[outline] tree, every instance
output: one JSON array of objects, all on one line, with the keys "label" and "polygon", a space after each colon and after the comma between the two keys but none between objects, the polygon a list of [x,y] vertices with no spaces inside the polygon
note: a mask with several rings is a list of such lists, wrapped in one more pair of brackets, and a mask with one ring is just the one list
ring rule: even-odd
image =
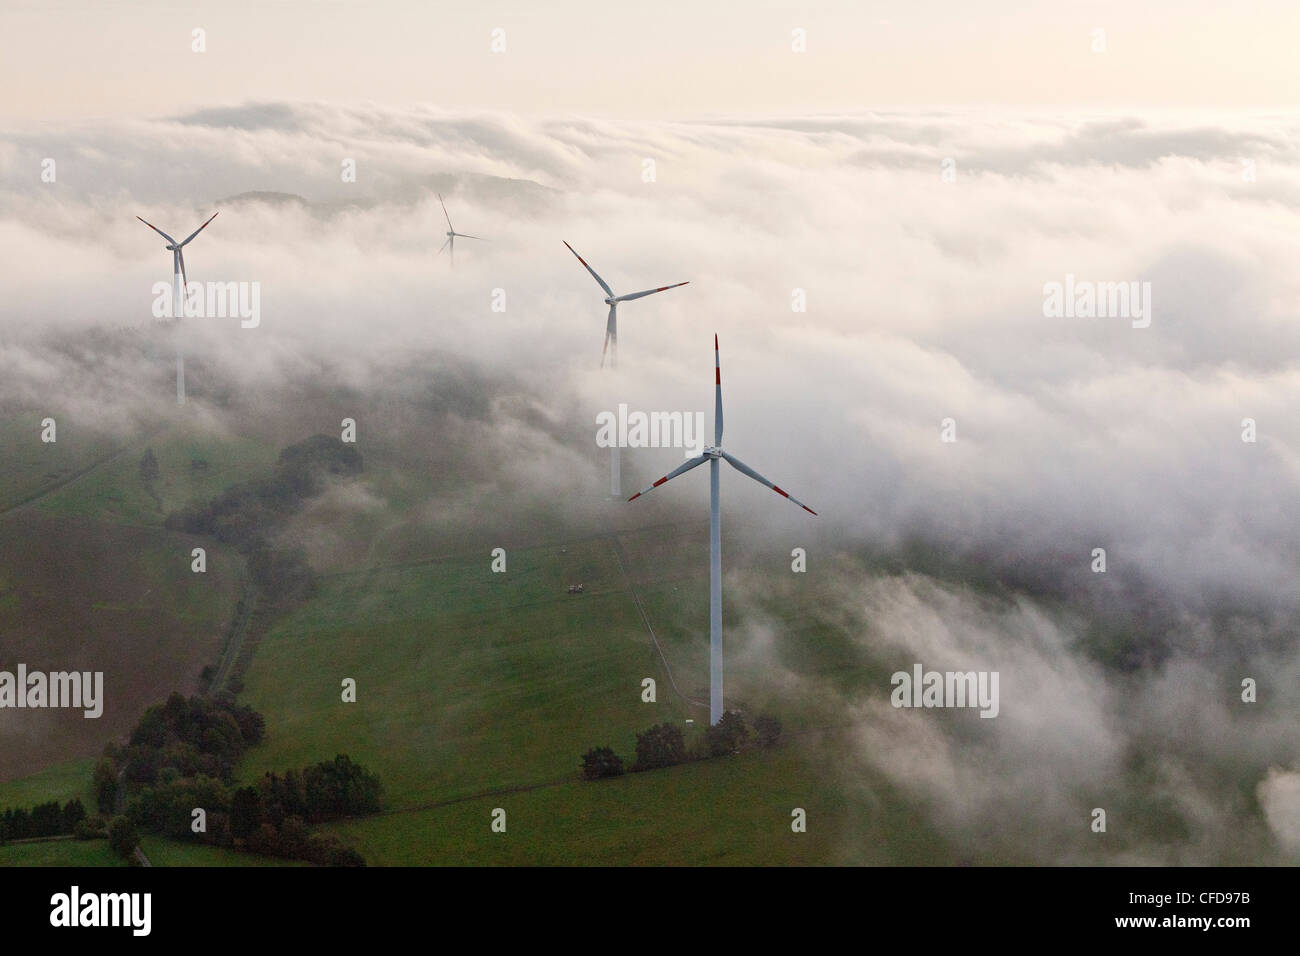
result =
[{"label": "tree", "polygon": [[591,780],[614,777],[624,774],[623,760],[608,746],[603,747],[593,748],[583,755],[583,774],[586,779]]},{"label": "tree", "polygon": [[151,447],[146,449],[145,453],[140,461],[140,476],[143,482],[147,484],[155,480],[159,477],[160,471],[157,460]]},{"label": "tree", "polygon": [[754,729],[757,736],[757,742],[760,747],[770,747],[776,744],[781,735],[782,723],[777,717],[769,714],[761,714],[754,720]]},{"label": "tree", "polygon": [[326,761],[304,769],[302,776],[302,800],[309,822],[321,822],[347,816],[355,816],[378,812],[382,789],[378,777],[360,765],[353,763],[347,755],[339,754],[331,761]]},{"label": "tree", "polygon": [[716,757],[734,753],[742,748],[748,738],[749,730],[740,714],[733,711],[725,711],[717,724],[709,727],[706,732],[706,740],[710,756]]},{"label": "tree", "polygon": [[56,800],[45,803],[39,804],[32,808],[29,820],[29,836],[34,837],[45,837],[57,835],[62,832],[62,811]]},{"label": "tree", "polygon": [[117,774],[112,760],[107,757],[102,757],[97,763],[93,772],[92,781],[97,807],[101,814],[110,814],[114,811],[117,789]]},{"label": "tree", "polygon": [[685,744],[681,729],[671,723],[663,723],[637,735],[636,751],[637,757],[632,771],[641,771],[666,767],[684,762],[686,758]]},{"label": "tree", "polygon": [[139,834],[134,824],[126,816],[120,816],[112,819],[108,826],[108,834],[110,846],[113,852],[123,858],[129,858],[139,844]]},{"label": "tree", "polygon": [[68,802],[62,809],[62,833],[74,833],[77,825],[86,818],[86,812],[81,799],[75,799]]},{"label": "tree", "polygon": [[86,840],[102,838],[106,835],[104,822],[101,817],[94,816],[84,819],[76,825],[73,832],[77,839]]},{"label": "tree", "polygon": [[257,790],[250,786],[235,791],[231,803],[229,824],[231,835],[237,839],[247,839],[258,831],[262,823],[261,800]]}]

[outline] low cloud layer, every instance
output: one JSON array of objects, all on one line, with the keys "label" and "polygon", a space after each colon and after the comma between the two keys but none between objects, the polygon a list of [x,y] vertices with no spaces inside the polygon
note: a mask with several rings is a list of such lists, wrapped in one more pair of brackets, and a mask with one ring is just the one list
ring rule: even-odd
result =
[{"label": "low cloud layer", "polygon": [[[1292,118],[1171,114],[1115,116],[925,112],[663,123],[455,114],[429,109],[252,102],[135,123],[10,131],[0,138],[0,236],[9,260],[0,281],[0,395],[11,410],[57,407],[122,434],[175,411],[166,405],[172,339],[149,315],[153,283],[170,279],[170,254],[136,214],[181,237],[219,208],[222,214],[185,252],[190,279],[260,282],[263,319],[255,330],[225,318],[187,322],[185,349],[205,362],[236,404],[301,383],[392,401],[417,400],[424,359],[438,355],[425,396],[463,424],[448,447],[472,456],[476,486],[512,500],[550,501],[563,520],[594,520],[574,498],[599,494],[603,459],[594,449],[595,414],[624,402],[634,409],[712,413],[712,337],[721,337],[728,449],[820,511],[818,522],[730,472],[724,490],[727,512],[773,538],[860,556],[868,568],[924,548],[937,557],[910,577],[867,574],[837,582],[838,603],[875,660],[1002,672],[1003,710],[996,720],[957,721],[889,708],[887,685],[844,696],[843,708],[862,728],[861,759],[919,797],[973,848],[999,818],[1048,843],[1104,801],[1100,781],[1167,800],[1176,835],[1124,842],[1123,859],[1237,859],[1215,829],[1236,826],[1253,853],[1295,854],[1297,556],[1300,431],[1290,407],[1300,381],[1295,234],[1300,234],[1300,129]],[[1045,318],[1042,287],[1066,279],[1152,283],[1153,321],[1141,330],[1125,318]],[[560,242],[567,239],[619,294],[687,280],[690,285],[620,306],[618,375],[598,369],[606,312],[602,292]],[[707,482],[683,480],[647,501],[646,518],[703,513]],[[679,451],[640,452],[624,474],[629,493],[681,462]],[[457,243],[455,271],[437,253],[446,232],[438,191],[458,229],[489,241]],[[365,496],[321,503],[327,511],[367,513],[375,503]],[[974,579],[1011,601],[991,608],[963,589]],[[459,491],[464,514],[483,509],[486,491]],[[1241,703],[1241,679],[1259,681],[1259,704]],[[1061,848],[1070,860],[1094,855],[1087,841]],[[1092,572],[1093,548],[1106,549],[1106,574]],[[952,419],[957,441],[940,441],[943,419]],[[56,182],[41,181],[44,159],[55,161]]]}]

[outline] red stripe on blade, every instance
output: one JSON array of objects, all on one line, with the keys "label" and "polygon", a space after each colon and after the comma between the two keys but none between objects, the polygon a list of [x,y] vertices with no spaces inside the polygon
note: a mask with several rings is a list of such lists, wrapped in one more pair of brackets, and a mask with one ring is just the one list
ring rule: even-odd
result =
[{"label": "red stripe on blade", "polygon": [[788,493],[784,491],[784,490],[777,486],[773,486],[773,490],[784,497],[790,498],[789,497]]},{"label": "red stripe on blade", "polygon": [[658,480],[653,483],[652,487],[658,487],[664,483],[668,480],[666,476]]}]

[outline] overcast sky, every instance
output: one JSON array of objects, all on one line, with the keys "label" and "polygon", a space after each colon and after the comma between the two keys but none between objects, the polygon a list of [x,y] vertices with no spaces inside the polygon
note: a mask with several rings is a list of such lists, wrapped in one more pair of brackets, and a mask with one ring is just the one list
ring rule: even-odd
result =
[{"label": "overcast sky", "polygon": [[[1293,67],[1300,30],[1300,6],[1290,0],[1097,0],[1070,3],[1027,0],[809,0],[657,0],[651,3],[612,3],[602,0],[444,2],[423,0],[112,0],[8,0],[0,6],[0,115],[29,118],[142,116],[249,98],[423,102],[446,108],[597,112],[617,116],[673,116],[717,112],[838,110],[873,106],[975,104],[1242,108],[1294,104],[1300,99],[1300,72]],[[192,53],[192,30],[205,30],[206,53]],[[795,29],[806,30],[806,53],[791,51]],[[492,52],[492,30],[505,30],[505,52]],[[1105,52],[1093,52],[1096,29],[1104,30]]]}]

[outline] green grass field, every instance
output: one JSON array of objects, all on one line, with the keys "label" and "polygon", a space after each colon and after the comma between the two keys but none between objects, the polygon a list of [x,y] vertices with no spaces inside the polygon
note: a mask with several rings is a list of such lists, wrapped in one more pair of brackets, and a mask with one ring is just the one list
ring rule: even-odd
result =
[{"label": "green grass field", "polygon": [[81,799],[88,813],[94,813],[95,809],[91,785],[91,779],[96,757],[84,757],[65,761],[45,768],[33,774],[6,781],[0,782],[0,809],[19,807],[29,808],[37,804],[55,800],[65,803],[75,798]]},{"label": "green grass field", "polygon": [[[833,709],[797,692],[791,679],[846,689],[880,676],[882,666],[864,657],[839,623],[822,612],[831,584],[808,584],[779,563],[734,550],[725,582],[728,706],[780,716],[788,732],[780,747],[615,780],[584,783],[578,775],[581,753],[609,744],[630,763],[637,732],[662,721],[697,721],[686,729],[693,741],[701,735],[708,711],[678,699],[632,597],[638,594],[681,688],[688,695],[707,697],[707,539],[703,522],[588,535],[585,530],[556,535],[551,518],[528,524],[523,546],[506,545],[508,571],[490,570],[496,540],[451,519],[432,537],[411,509],[427,509],[435,482],[429,475],[410,480],[381,453],[369,455],[363,483],[388,499],[389,510],[349,509],[328,496],[311,503],[285,528],[286,540],[303,540],[319,569],[355,568],[321,577],[317,595],[272,623],[244,676],[242,699],[266,716],[266,739],[244,761],[240,780],[347,755],[378,773],[384,784],[387,813],[332,826],[373,863],[886,863],[940,862],[947,848],[880,780],[860,779],[839,768],[845,745],[826,742]],[[275,442],[159,431],[0,523],[0,534],[32,536],[31,522],[49,524],[45,539],[77,541],[74,552],[40,557],[38,567],[60,568],[63,578],[94,581],[108,554],[117,570],[63,617],[70,635],[88,630],[123,634],[116,658],[135,659],[151,648],[169,662],[147,670],[169,685],[136,689],[121,705],[131,718],[215,660],[238,578],[234,556],[209,546],[209,576],[188,573],[188,561],[179,562],[193,541],[158,528],[167,510],[212,497],[229,485],[270,469],[279,450]],[[80,796],[87,804],[93,756],[64,753],[42,771],[0,784],[0,806]],[[7,567],[0,561],[0,623],[54,619],[29,555]],[[180,841],[145,839],[155,865],[251,865],[265,861]],[[8,853],[8,861],[36,865],[61,854],[93,853],[64,847]],[[138,459],[151,446],[159,461],[160,477],[150,488],[140,480]],[[509,814],[507,834],[489,831],[489,811],[502,806]],[[183,663],[163,637],[190,634]],[[790,832],[791,810],[808,811],[808,832]],[[357,681],[357,703],[340,698],[344,677]],[[642,679],[657,681],[657,702],[642,702]],[[94,752],[119,730],[100,721]],[[49,639],[48,626],[29,622],[30,639]],[[497,530],[510,522],[505,514],[484,519]],[[443,555],[384,566],[403,555]],[[568,595],[567,585],[582,582],[583,595]]]},{"label": "green grass field", "polygon": [[[728,705],[773,711],[784,721],[788,737],[779,747],[598,783],[579,780],[580,754],[593,745],[610,744],[631,763],[636,732],[662,721],[697,720],[687,737],[699,735],[708,712],[677,699],[642,623],[620,564],[620,553],[685,693],[708,693],[706,551],[695,533],[663,528],[619,535],[619,553],[610,535],[508,552],[508,572],[494,575],[484,553],[326,578],[317,597],[272,628],[253,661],[242,698],[267,716],[267,739],[240,768],[245,780],[345,753],[381,775],[388,814],[331,827],[375,864],[531,863],[770,864],[941,862],[948,849],[880,780],[850,779],[833,771],[843,754],[811,731],[828,718],[813,701],[796,699],[749,648],[755,639],[744,615],[756,606],[766,627],[780,630],[780,660],[790,671],[844,685],[879,669],[814,609],[824,596],[774,581],[768,573],[737,574],[728,585],[743,601],[728,602]],[[800,806],[809,813],[808,833],[791,832],[791,811]],[[357,680],[357,703],[342,703],[339,683],[347,676]],[[507,834],[490,832],[490,812],[507,809]],[[643,677],[658,681],[657,703],[640,701]],[[565,593],[575,581],[586,586],[581,597]]]},{"label": "green grass field", "polygon": [[[43,497],[39,506],[44,513],[144,525],[161,525],[167,514],[188,504],[209,502],[227,487],[270,469],[275,462],[279,449],[260,440],[205,434],[187,434],[173,428],[125,444],[123,453],[72,484]],[[152,448],[159,467],[159,477],[148,485],[140,478],[140,461],[146,450]]]},{"label": "green grass field", "polygon": [[0,846],[0,866],[27,867],[108,867],[127,866],[131,864],[113,854],[106,839],[91,840],[61,839]]},{"label": "green grass field", "polygon": [[[927,864],[943,862],[948,848],[924,825],[919,815],[882,789],[875,792],[837,785],[815,766],[820,747],[800,739],[771,749],[598,782],[575,781],[525,792],[499,794],[430,809],[347,822],[331,828],[374,864],[573,865],[778,865]],[[493,832],[490,823],[496,807],[506,811],[506,832]],[[800,834],[792,830],[792,811],[804,809],[808,828]]]},{"label": "green grass field", "polygon": [[140,846],[154,867],[228,867],[251,866],[299,866],[310,865],[297,861],[287,860],[247,853],[225,848],[150,835],[143,835]]},{"label": "green grass field", "polygon": [[[630,753],[635,730],[664,719],[680,720],[687,714],[665,687],[654,706],[640,702],[640,679],[659,675],[647,639],[620,584],[608,541],[599,539],[575,544],[562,556],[559,547],[509,553],[506,574],[492,574],[487,552],[478,560],[447,560],[400,569],[326,579],[319,595],[302,610],[278,623],[263,640],[246,679],[243,698],[267,717],[267,741],[250,756],[244,777],[301,766],[344,752],[377,771],[385,783],[389,806],[407,807],[495,788],[532,784],[573,774],[583,750],[603,742]],[[347,676],[357,681],[357,703],[341,702],[341,681]],[[583,581],[587,593],[573,597],[565,592],[568,580]]]}]

